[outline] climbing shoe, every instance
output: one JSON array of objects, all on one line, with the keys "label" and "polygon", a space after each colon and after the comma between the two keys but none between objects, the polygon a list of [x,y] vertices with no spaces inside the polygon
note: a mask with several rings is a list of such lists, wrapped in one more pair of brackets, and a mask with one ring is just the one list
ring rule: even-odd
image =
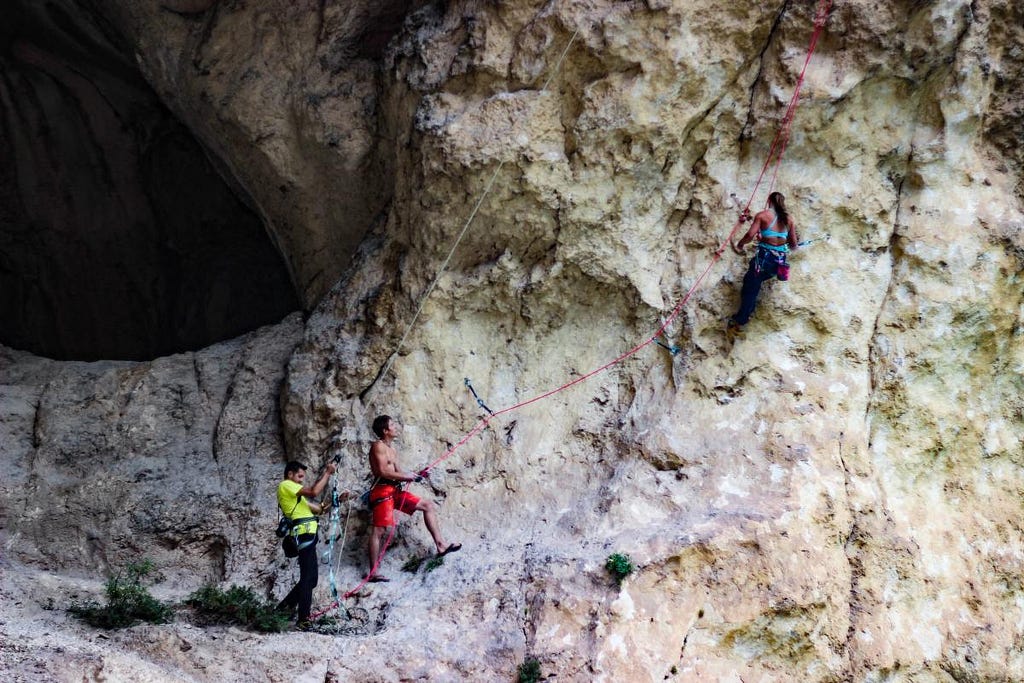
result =
[{"label": "climbing shoe", "polygon": [[729,342],[733,342],[742,332],[743,328],[744,327],[731,318],[727,321],[726,337]]}]

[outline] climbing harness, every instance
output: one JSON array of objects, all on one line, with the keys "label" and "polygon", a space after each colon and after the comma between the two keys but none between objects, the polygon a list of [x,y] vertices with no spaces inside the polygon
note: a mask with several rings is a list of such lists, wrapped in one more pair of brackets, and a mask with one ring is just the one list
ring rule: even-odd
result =
[{"label": "climbing harness", "polygon": [[[368,500],[368,504],[371,510],[386,501],[394,499],[396,493],[400,493],[404,490],[400,482],[381,481],[370,489],[370,496]],[[376,488],[377,485],[390,486],[391,488],[391,492],[381,497],[374,499],[371,492]]]},{"label": "climbing harness", "polygon": [[[292,558],[297,557],[300,551],[315,543],[316,539],[316,533],[312,534],[313,538],[302,542],[299,541],[299,534],[294,529],[287,534],[282,541],[282,547],[286,557]],[[295,522],[302,523],[316,518],[302,518]]]},{"label": "climbing harness", "polygon": [[789,267],[786,261],[787,252],[771,249],[770,245],[760,244],[757,249],[753,261],[755,275],[759,275],[771,266],[775,267],[778,279],[783,281],[788,280],[789,272]]},{"label": "climbing harness", "polygon": [[312,521],[316,521],[316,517],[305,517],[294,519],[290,518],[301,501],[301,497],[296,493],[296,502],[292,509],[288,515],[283,515],[283,510],[281,511],[283,518],[279,522],[277,530],[277,535],[282,538],[282,547],[287,558],[297,557],[299,551],[311,545],[315,542],[316,538],[315,533],[313,539],[299,543],[298,539],[299,535],[298,528],[302,525]]}]

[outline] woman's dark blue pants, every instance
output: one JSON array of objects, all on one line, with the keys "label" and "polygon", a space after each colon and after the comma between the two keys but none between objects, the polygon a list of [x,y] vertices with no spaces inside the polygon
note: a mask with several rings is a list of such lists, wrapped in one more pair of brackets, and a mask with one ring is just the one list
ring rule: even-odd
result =
[{"label": "woman's dark blue pants", "polygon": [[757,254],[751,259],[747,272],[744,277],[741,292],[741,301],[739,309],[732,319],[737,325],[745,325],[749,320],[755,309],[759,293],[764,282],[777,276],[779,262],[771,255],[762,255],[760,247]]}]

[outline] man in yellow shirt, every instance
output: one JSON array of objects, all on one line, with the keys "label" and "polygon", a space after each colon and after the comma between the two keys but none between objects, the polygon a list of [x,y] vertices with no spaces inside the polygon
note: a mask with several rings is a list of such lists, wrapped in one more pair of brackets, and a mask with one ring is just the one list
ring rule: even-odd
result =
[{"label": "man in yellow shirt", "polygon": [[297,609],[297,627],[308,628],[312,599],[312,593],[318,581],[318,571],[316,549],[318,523],[314,515],[322,512],[322,506],[314,501],[305,498],[315,499],[320,496],[330,477],[338,469],[334,462],[328,464],[324,472],[312,487],[303,486],[307,466],[297,461],[289,461],[285,467],[284,476],[277,489],[277,500],[282,513],[291,523],[291,533],[297,534],[300,579],[277,607],[282,610],[290,612]]}]

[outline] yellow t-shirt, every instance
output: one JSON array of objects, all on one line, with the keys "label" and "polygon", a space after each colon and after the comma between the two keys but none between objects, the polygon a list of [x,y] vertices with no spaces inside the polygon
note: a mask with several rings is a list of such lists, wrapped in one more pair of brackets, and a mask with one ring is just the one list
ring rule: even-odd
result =
[{"label": "yellow t-shirt", "polygon": [[[286,479],[281,482],[277,489],[277,500],[282,513],[291,520],[314,516],[304,497],[296,496],[303,487],[299,483]],[[313,520],[299,525],[295,529],[299,535],[316,533],[318,526],[317,521]]]}]

